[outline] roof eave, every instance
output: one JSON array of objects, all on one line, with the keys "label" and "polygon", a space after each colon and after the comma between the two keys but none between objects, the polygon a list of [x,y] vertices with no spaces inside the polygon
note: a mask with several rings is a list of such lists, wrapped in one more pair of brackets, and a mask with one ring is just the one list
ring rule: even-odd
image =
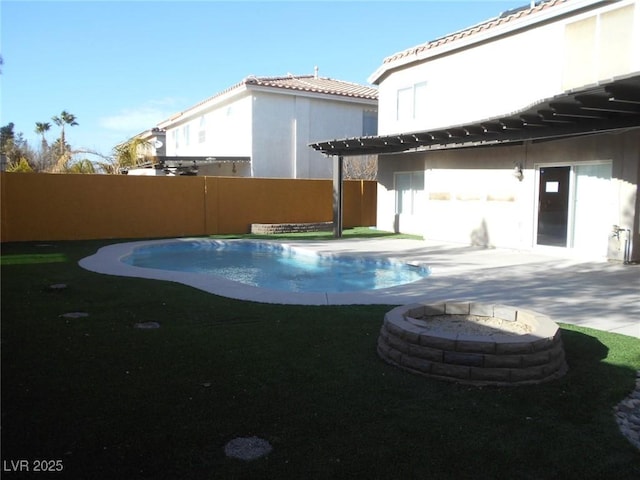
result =
[{"label": "roof eave", "polygon": [[199,103],[162,121],[157,124],[158,128],[166,129],[171,128],[178,124],[190,119],[202,113],[202,111],[207,109],[213,106],[227,102],[236,97],[246,92],[249,85],[243,82],[241,82],[214,96],[202,101]]},{"label": "roof eave", "polygon": [[274,93],[284,95],[302,96],[307,97],[314,98],[331,99],[337,101],[344,101],[352,103],[359,103],[371,105],[377,105],[379,99],[358,95],[352,95],[337,93],[308,90],[300,89],[269,86],[251,85],[250,89],[257,92]]}]

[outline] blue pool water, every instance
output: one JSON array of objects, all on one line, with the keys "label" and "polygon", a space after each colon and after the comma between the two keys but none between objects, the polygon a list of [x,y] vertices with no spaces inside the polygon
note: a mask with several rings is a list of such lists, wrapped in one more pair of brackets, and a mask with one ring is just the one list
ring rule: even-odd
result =
[{"label": "blue pool water", "polygon": [[120,260],[131,266],[174,271],[193,272],[219,276],[245,284],[265,288],[295,292],[342,292],[380,289],[413,282],[430,275],[429,269],[392,261],[386,259],[320,255],[309,251],[272,243],[262,242],[193,240],[172,242],[138,247],[129,255]]}]

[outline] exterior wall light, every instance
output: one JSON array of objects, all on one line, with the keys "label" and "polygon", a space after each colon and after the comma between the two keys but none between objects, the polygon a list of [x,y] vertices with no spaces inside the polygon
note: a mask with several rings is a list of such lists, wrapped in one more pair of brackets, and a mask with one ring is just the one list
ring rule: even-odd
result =
[{"label": "exterior wall light", "polygon": [[520,165],[516,165],[514,168],[513,172],[513,176],[519,180],[517,181],[522,181],[524,177],[523,173],[522,168]]}]

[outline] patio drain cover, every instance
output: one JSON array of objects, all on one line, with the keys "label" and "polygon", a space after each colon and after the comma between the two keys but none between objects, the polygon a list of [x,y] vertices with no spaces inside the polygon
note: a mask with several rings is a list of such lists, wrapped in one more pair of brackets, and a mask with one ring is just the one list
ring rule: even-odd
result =
[{"label": "patio drain cover", "polygon": [[253,436],[255,437],[242,437],[231,440],[226,445],[224,449],[226,456],[247,461],[254,460],[268,454],[272,451],[272,446],[266,440]]},{"label": "patio drain cover", "polygon": [[61,317],[68,318],[82,318],[87,317],[90,315],[88,313],[84,312],[70,312],[68,313],[62,314]]},{"label": "patio drain cover", "polygon": [[134,324],[134,327],[140,329],[155,329],[160,328],[160,324],[157,322],[141,322],[143,323],[138,323]]}]

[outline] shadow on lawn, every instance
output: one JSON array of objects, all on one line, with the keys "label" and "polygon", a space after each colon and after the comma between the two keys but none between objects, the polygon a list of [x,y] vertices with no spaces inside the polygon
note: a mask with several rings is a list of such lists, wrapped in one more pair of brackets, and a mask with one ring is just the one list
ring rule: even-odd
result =
[{"label": "shadow on lawn", "polygon": [[[568,369],[567,374],[556,382],[549,383],[550,393],[548,400],[551,411],[561,412],[565,421],[586,424],[590,422],[597,422],[598,416],[610,423],[613,429],[613,407],[634,390],[636,373],[634,368],[617,364],[616,353],[618,340],[629,340],[629,337],[603,333],[611,347],[607,346],[597,338],[584,332],[582,328],[563,324],[561,332]],[[620,433],[615,426],[616,436]],[[640,361],[635,363],[640,369]]]}]

